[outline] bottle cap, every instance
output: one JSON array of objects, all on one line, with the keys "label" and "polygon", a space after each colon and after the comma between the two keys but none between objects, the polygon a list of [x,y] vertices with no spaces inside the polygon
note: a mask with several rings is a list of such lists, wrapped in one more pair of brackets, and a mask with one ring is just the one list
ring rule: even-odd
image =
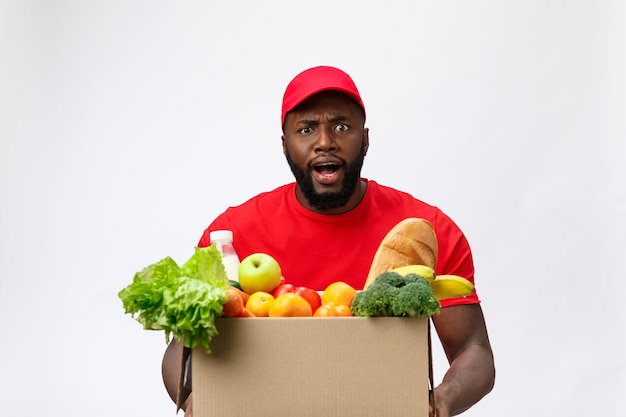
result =
[{"label": "bottle cap", "polygon": [[210,241],[213,242],[217,240],[228,240],[232,242],[233,238],[233,232],[229,230],[216,230],[218,231],[214,231],[210,232]]}]

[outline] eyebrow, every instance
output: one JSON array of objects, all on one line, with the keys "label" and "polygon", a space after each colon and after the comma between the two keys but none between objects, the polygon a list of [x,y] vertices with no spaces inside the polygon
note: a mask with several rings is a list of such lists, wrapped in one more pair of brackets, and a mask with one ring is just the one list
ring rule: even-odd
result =
[{"label": "eyebrow", "polygon": [[348,116],[339,115],[330,119],[331,122],[340,122],[349,120],[351,118]]},{"label": "eyebrow", "polygon": [[[338,116],[332,117],[330,120],[331,123],[342,122],[349,120],[350,118],[349,116],[339,115]],[[303,119],[296,122],[299,124],[308,125],[312,125],[320,123],[318,119]]]},{"label": "eyebrow", "polygon": [[318,120],[308,119],[301,119],[303,120],[298,120],[296,123],[299,125],[306,125],[308,126],[313,125],[319,123],[319,121]]}]

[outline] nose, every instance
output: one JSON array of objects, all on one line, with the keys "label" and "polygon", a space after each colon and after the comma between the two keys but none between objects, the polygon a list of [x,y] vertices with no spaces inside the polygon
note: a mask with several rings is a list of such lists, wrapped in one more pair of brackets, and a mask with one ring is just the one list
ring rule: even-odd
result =
[{"label": "nose", "polygon": [[325,129],[321,129],[316,139],[315,146],[315,152],[327,152],[336,150],[336,143],[332,131]]}]

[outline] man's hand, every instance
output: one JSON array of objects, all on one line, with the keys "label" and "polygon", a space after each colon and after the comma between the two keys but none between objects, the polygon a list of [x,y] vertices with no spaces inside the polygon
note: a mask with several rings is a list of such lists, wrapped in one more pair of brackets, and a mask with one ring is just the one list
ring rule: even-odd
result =
[{"label": "man's hand", "polygon": [[429,417],[448,417],[459,414],[471,407],[492,389],[495,379],[495,371],[492,351],[489,341],[482,311],[479,304],[459,305],[443,308],[440,314],[432,317],[434,324],[449,362],[450,367],[444,376],[441,384],[435,388],[435,400],[436,408],[435,413],[431,412]]},{"label": "man's hand", "polygon": [[191,393],[184,403],[182,407],[185,413],[184,412],[184,417],[193,417],[192,402],[192,394]]},{"label": "man's hand", "polygon": [[432,404],[429,405],[429,417],[450,417],[450,413],[446,406],[445,402],[441,399],[438,398],[438,393],[436,388],[434,391],[435,400],[436,412],[433,411]]}]

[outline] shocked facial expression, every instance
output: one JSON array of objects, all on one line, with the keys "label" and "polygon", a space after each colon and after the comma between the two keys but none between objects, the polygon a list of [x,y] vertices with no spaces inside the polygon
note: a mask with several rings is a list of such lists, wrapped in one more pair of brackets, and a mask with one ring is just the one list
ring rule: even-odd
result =
[{"label": "shocked facial expression", "polygon": [[360,174],[364,158],[369,144],[368,131],[364,126],[364,112],[352,99],[338,92],[323,92],[312,96],[287,115],[283,129],[283,150],[297,183],[297,197],[304,206],[314,211],[325,213],[330,212],[334,213],[346,211],[356,206],[362,195],[360,184]]}]

